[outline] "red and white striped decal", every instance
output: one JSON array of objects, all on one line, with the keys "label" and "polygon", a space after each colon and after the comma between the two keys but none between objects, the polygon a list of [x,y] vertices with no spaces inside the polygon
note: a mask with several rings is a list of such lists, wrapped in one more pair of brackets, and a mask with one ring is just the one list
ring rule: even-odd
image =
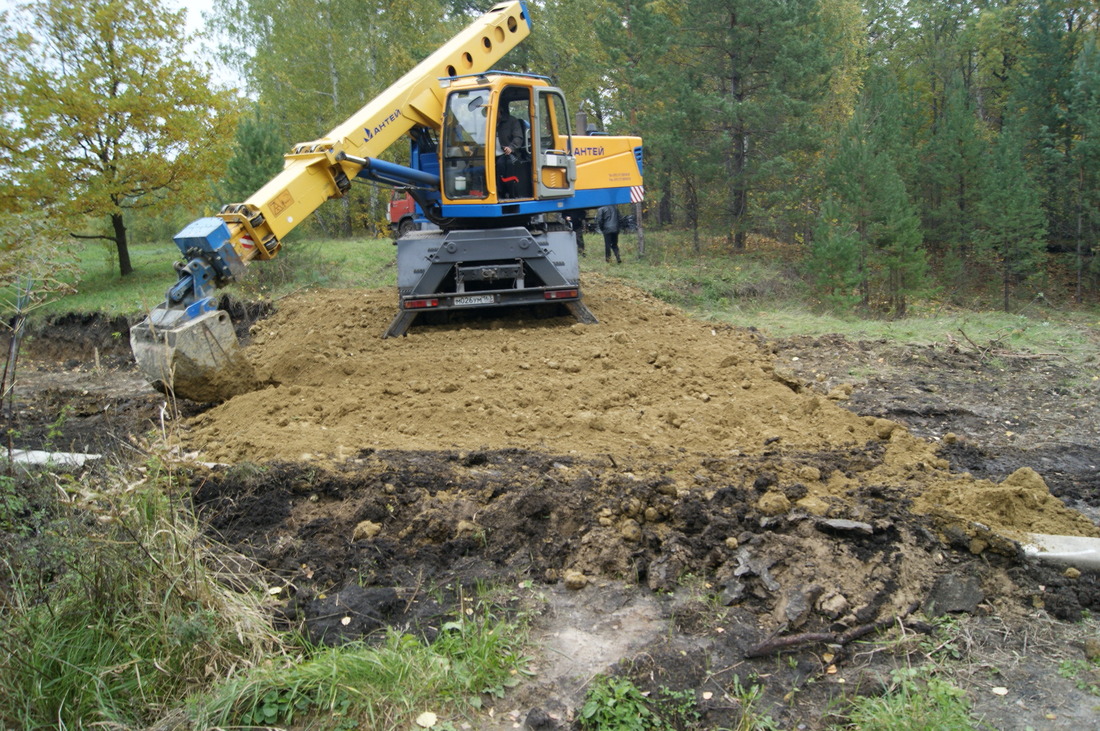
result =
[{"label": "red and white striped decal", "polygon": [[640,203],[644,198],[644,186],[632,186],[630,190],[630,197],[632,203]]},{"label": "red and white striped decal", "polygon": [[255,245],[251,237],[247,235],[243,235],[240,239],[239,242],[242,248],[249,250],[254,249]]}]

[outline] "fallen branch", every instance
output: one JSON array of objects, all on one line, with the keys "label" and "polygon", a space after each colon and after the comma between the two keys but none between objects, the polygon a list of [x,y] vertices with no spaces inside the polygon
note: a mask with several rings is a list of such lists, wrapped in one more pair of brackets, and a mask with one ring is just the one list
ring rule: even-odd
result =
[{"label": "fallen branch", "polygon": [[[1001,343],[1002,337],[996,338],[983,348],[974,341],[960,328],[958,331],[969,345],[977,352],[980,361],[984,361],[991,357],[1012,358],[1026,360],[1031,360],[1060,357],[1065,357],[1057,353],[1020,353],[997,347]],[[949,333],[945,333],[950,346],[956,350],[961,351],[959,342]]]},{"label": "fallen branch", "polygon": [[1001,350],[991,351],[995,356],[1028,360],[1051,358],[1065,358],[1064,355],[1057,353],[1018,353],[1010,351]]},{"label": "fallen branch", "polygon": [[889,618],[851,628],[841,633],[829,632],[817,632],[792,635],[770,639],[751,648],[745,655],[749,658],[757,658],[777,653],[791,648],[809,644],[824,644],[833,645],[843,648],[848,644],[868,634],[882,630],[913,613],[919,606],[919,602],[913,602],[902,614]]},{"label": "fallen branch", "polygon": [[991,342],[989,347],[983,348],[975,343],[960,327],[958,331],[963,337],[973,348],[979,352],[980,358],[984,360],[992,348],[993,343]]}]

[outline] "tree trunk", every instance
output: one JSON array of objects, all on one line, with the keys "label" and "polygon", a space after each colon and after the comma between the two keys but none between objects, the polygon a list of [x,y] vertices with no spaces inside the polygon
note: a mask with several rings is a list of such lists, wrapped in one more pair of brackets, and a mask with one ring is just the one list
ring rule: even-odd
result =
[{"label": "tree trunk", "polygon": [[670,171],[666,170],[660,174],[660,196],[657,211],[657,225],[671,225],[673,221],[672,209],[673,207],[672,176]]},{"label": "tree trunk", "polygon": [[352,233],[352,218],[351,203],[346,193],[340,200],[341,213],[340,222],[341,233],[344,238],[349,238]]},{"label": "tree trunk", "polygon": [[[340,103],[340,94],[341,80],[339,71],[336,66],[334,58],[334,50],[326,45],[330,88],[329,92],[331,100],[333,118],[338,119],[342,118]],[[340,209],[338,227],[344,238],[350,238],[353,230],[351,202],[347,193],[340,197]],[[327,18],[331,23],[331,8],[325,12]]]},{"label": "tree trunk", "polygon": [[685,178],[686,208],[688,218],[692,231],[693,250],[695,254],[699,254],[701,250],[699,228],[699,200],[693,176]]},{"label": "tree trunk", "polygon": [[1075,302],[1079,304],[1083,302],[1083,281],[1085,264],[1083,240],[1083,205],[1082,201],[1084,194],[1084,166],[1079,169],[1079,183],[1077,200],[1076,241],[1076,263],[1077,267],[1076,278]]},{"label": "tree trunk", "polygon": [[128,249],[127,231],[122,213],[113,213],[111,218],[118,257],[120,272],[120,276],[126,276],[130,274],[134,271],[132,266]]},{"label": "tree trunk", "polygon": [[867,269],[867,249],[868,245],[866,240],[864,223],[861,220],[856,226],[859,243],[859,253],[858,257],[857,270],[859,274],[859,283],[858,290],[860,294],[860,302],[861,306],[865,311],[869,308],[870,302],[870,288],[869,275]]},{"label": "tree trunk", "polygon": [[0,381],[0,407],[3,411],[10,424],[13,414],[13,407],[16,366],[25,323],[25,314],[20,311],[13,316],[9,324],[10,333],[9,350]]},{"label": "tree trunk", "polygon": [[[748,132],[742,120],[737,118],[732,129],[732,154],[730,175],[732,187],[730,204],[733,222],[732,245],[735,250],[744,250],[746,242],[745,221],[748,200],[745,174]],[[740,65],[740,56],[735,52],[731,59],[730,94],[740,115],[740,105],[744,100],[743,80]],[[736,28],[738,22],[736,13],[732,13],[730,21],[731,29]]]},{"label": "tree trunk", "polygon": [[902,271],[898,268],[894,268],[890,275],[892,294],[891,292],[893,315],[893,319],[903,319],[907,313],[907,306],[906,297],[904,291],[904,277]]}]

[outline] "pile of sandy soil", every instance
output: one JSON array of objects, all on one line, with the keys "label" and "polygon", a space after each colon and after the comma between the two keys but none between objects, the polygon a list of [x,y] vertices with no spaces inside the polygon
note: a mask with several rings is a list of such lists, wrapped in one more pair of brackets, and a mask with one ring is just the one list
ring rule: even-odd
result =
[{"label": "pile of sandy soil", "polygon": [[1092,523],[1054,498],[1039,475],[1025,468],[998,484],[949,471],[935,444],[915,437],[896,422],[853,414],[842,406],[851,389],[809,381],[779,369],[751,331],[698,321],[640,291],[606,279],[586,282],[586,300],[600,324],[583,326],[564,319],[522,320],[512,317],[460,325],[414,326],[406,338],[383,340],[380,335],[395,312],[392,290],[309,291],[281,302],[276,314],[256,325],[247,354],[264,387],[233,398],[196,418],[184,435],[186,445],[209,461],[237,463],[279,460],[353,462],[376,450],[497,450],[513,448],[586,458],[603,456],[621,470],[667,477],[681,494],[700,489],[707,495],[735,481],[738,468],[767,457],[769,484],[757,485],[760,512],[776,516],[796,509],[813,515],[853,517],[853,499],[870,488],[889,491],[902,501],[981,542],[993,535],[1017,537],[1027,532],[1100,536]]}]

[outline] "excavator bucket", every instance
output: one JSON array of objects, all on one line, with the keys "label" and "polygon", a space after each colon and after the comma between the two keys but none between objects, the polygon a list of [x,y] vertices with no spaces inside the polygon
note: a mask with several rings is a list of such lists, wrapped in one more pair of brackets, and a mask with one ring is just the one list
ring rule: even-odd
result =
[{"label": "excavator bucket", "polygon": [[240,347],[228,313],[221,310],[213,310],[175,326],[166,315],[174,314],[161,309],[132,327],[130,333],[131,347],[140,370],[155,387],[166,393],[198,402],[221,401],[257,388],[257,380],[253,369]]}]

